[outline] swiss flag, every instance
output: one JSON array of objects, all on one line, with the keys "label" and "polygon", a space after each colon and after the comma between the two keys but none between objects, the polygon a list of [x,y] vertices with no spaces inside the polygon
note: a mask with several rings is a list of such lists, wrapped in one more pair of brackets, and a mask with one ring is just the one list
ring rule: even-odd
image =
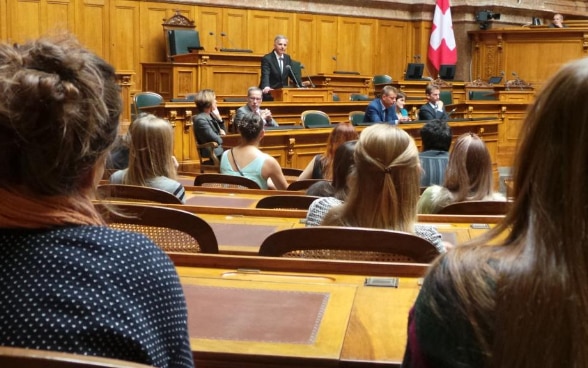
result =
[{"label": "swiss flag", "polygon": [[457,52],[455,38],[453,30],[451,13],[449,0],[436,0],[436,4],[430,41],[428,52],[428,59],[438,72],[441,64],[456,64],[457,60]]}]

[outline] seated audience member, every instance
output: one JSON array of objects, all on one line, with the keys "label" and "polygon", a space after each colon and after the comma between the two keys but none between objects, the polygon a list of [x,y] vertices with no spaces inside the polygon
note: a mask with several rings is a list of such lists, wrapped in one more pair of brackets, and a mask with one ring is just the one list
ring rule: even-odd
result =
[{"label": "seated audience member", "polygon": [[128,167],[129,153],[129,144],[128,131],[127,134],[117,136],[109,152],[108,156],[106,160],[105,167],[108,170],[120,170]]},{"label": "seated audience member", "polygon": [[[219,159],[223,152],[222,142],[222,138],[226,133],[223,122],[215,112],[217,109],[217,103],[215,93],[209,89],[205,89],[200,91],[196,94],[195,101],[199,114],[193,117],[194,133],[198,144],[202,144],[210,142],[217,142],[219,146],[214,149],[214,153]],[[199,154],[204,158],[210,158],[210,152],[206,149],[200,149]],[[210,160],[208,163],[213,164]]]},{"label": "seated audience member", "polygon": [[586,264],[588,253],[586,230],[588,226],[588,151],[586,122],[588,118],[588,105],[585,101],[588,90],[588,59],[583,58],[563,66],[545,85],[528,111],[520,133],[521,141],[514,156],[514,190],[516,194],[510,211],[502,222],[469,244],[458,247],[439,258],[430,268],[409,317],[408,338],[403,367],[452,367],[551,368],[588,366],[588,276]]},{"label": "seated audience member", "polygon": [[395,105],[395,112],[397,116],[399,122],[401,123],[410,121],[410,118],[407,111],[404,107],[406,103],[406,95],[402,92],[397,92],[397,95]]},{"label": "seated audience member", "polygon": [[328,137],[326,147],[325,153],[316,155],[309,163],[300,175],[297,180],[312,179],[321,179],[332,180],[333,174],[333,161],[335,152],[340,145],[345,142],[358,139],[358,134],[356,129],[351,123],[340,123],[335,126]]},{"label": "seated audience member", "polygon": [[417,217],[416,206],[420,191],[419,186],[420,172],[417,148],[412,138],[403,130],[387,124],[375,124],[363,130],[356,145],[354,155],[354,165],[349,182],[349,193],[344,203],[331,209],[325,217],[321,225],[375,228],[401,231],[415,234],[428,240],[441,252],[445,252],[445,245],[439,232],[432,226],[415,224]]},{"label": "seated audience member", "polygon": [[363,122],[366,123],[371,123],[384,122],[392,124],[398,124],[398,118],[395,111],[395,104],[398,92],[396,88],[391,86],[386,86],[382,88],[381,96],[371,101],[366,109]]},{"label": "seated audience member", "polygon": [[445,110],[443,103],[440,99],[440,88],[433,84],[428,84],[425,91],[426,95],[427,103],[421,106],[418,115],[419,120],[427,120],[440,119],[447,120],[449,117]]},{"label": "seated audience member", "polygon": [[250,87],[248,90],[248,101],[246,105],[241,107],[237,110],[235,120],[235,124],[239,124],[237,123],[244,118],[244,116],[250,113],[254,113],[260,115],[264,122],[264,126],[271,127],[275,127],[279,125],[273,118],[270,110],[266,109],[261,110],[262,96],[262,90],[257,87]]},{"label": "seated audience member", "polygon": [[22,44],[0,44],[0,87],[3,92],[0,102],[0,197],[0,242],[2,249],[0,264],[0,345],[111,358],[161,367],[194,367],[188,334],[186,303],[178,276],[168,256],[149,239],[136,233],[108,228],[92,203],[96,184],[101,177],[110,146],[116,137],[122,104],[114,68],[82,46],[71,35],[35,40]]},{"label": "seated audience member", "polygon": [[436,213],[451,203],[474,200],[507,200],[501,193],[493,191],[493,174],[490,154],[485,144],[475,133],[465,133],[458,138],[450,155],[445,175],[443,186],[435,185],[428,187],[422,194],[418,203],[418,212],[425,214]]},{"label": "seated audience member", "polygon": [[287,189],[288,184],[282,172],[280,165],[276,159],[269,155],[262,152],[258,147],[260,142],[264,135],[263,122],[262,118],[258,114],[250,113],[243,117],[238,123],[238,129],[241,136],[241,144],[224,152],[221,158],[220,165],[220,173],[237,176],[242,176],[257,182],[262,189],[274,189],[283,190]]},{"label": "seated audience member", "polygon": [[422,151],[419,155],[420,163],[422,170],[421,180],[420,183],[421,187],[427,187],[433,185],[441,185],[444,181],[446,168],[449,160],[449,151],[452,141],[452,134],[451,129],[447,122],[435,119],[426,122],[421,129],[420,134],[422,142]]},{"label": "seated audience member", "polygon": [[173,130],[169,123],[150,114],[139,118],[132,123],[129,129],[130,138],[129,159],[129,168],[114,172],[110,177],[110,183],[115,184],[121,184],[145,186],[163,190],[173,194],[183,202],[185,202],[185,190],[182,184],[175,180],[177,176],[176,168],[177,162],[173,156]]},{"label": "seated audience member", "polygon": [[555,13],[557,14],[554,14],[552,22],[549,26],[549,28],[564,28],[568,27],[563,23],[563,15],[559,13]]},{"label": "seated audience member", "polygon": [[324,197],[314,201],[309,208],[306,219],[306,226],[316,226],[320,225],[325,215],[332,207],[342,204],[347,196],[348,190],[348,177],[353,165],[353,158],[356,141],[350,141],[342,143],[335,152],[334,163],[333,178],[332,182],[326,181],[321,181],[314,184],[307,190],[305,194]]}]

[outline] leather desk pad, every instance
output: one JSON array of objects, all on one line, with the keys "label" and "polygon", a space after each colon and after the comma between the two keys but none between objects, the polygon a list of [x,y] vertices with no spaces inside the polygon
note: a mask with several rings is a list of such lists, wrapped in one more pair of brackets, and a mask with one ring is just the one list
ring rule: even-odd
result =
[{"label": "leather desk pad", "polygon": [[189,332],[190,338],[300,344],[313,344],[315,340],[330,295],[326,292],[315,292],[249,289],[184,284],[183,287],[189,310]]}]

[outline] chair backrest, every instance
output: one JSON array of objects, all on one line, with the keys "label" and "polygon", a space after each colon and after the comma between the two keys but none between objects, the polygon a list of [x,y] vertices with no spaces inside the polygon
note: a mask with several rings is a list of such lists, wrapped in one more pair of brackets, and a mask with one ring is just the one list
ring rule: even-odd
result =
[{"label": "chair backrest", "polygon": [[324,259],[355,260],[387,262],[407,262],[428,263],[433,261],[439,254],[438,250],[428,241],[413,234],[389,230],[345,227],[320,226],[316,227],[296,228],[279,231],[268,236],[263,242],[259,251],[260,256]]},{"label": "chair backrest", "polygon": [[209,173],[197,175],[194,181],[194,186],[218,187],[233,188],[256,189],[261,189],[259,185],[254,181],[246,177],[223,174]]},{"label": "chair backrest", "polygon": [[155,106],[160,104],[165,101],[162,96],[154,92],[139,92],[134,95],[133,99],[133,103],[135,118],[139,115],[140,112],[143,107],[151,106]]},{"label": "chair backrest", "polygon": [[349,119],[350,123],[354,126],[357,126],[363,123],[365,112],[363,111],[351,111],[349,114]]},{"label": "chair backrest", "polygon": [[452,91],[448,90],[444,90],[440,92],[440,99],[444,104],[445,105],[449,105],[453,104]]},{"label": "chair backrest", "polygon": [[302,112],[301,116],[302,124],[305,128],[309,128],[330,127],[331,123],[329,116],[325,112],[317,110],[307,110]]},{"label": "chair backrest", "polygon": [[304,190],[308,189],[311,185],[315,184],[316,182],[325,181],[325,179],[303,179],[301,180],[293,181],[288,185],[287,190],[292,191],[297,191]]},{"label": "chair backrest", "polygon": [[340,101],[340,96],[338,94],[334,93],[333,92],[332,99],[332,100],[336,102]]},{"label": "chair backrest", "polygon": [[95,204],[110,227],[117,229],[141,233],[147,236],[162,249],[167,252],[198,253],[218,253],[218,243],[213,230],[207,222],[196,215],[192,213],[178,209],[141,204],[115,204],[113,210],[108,210],[105,205]]},{"label": "chair backrest", "polygon": [[353,101],[367,101],[372,99],[367,95],[365,94],[353,93],[351,94],[350,95],[350,100]]},{"label": "chair backrest", "polygon": [[441,209],[438,213],[441,214],[478,215],[503,215],[507,213],[512,203],[507,201],[501,201],[481,200],[479,201],[466,201],[453,203]]},{"label": "chair backrest", "polygon": [[167,204],[182,204],[181,200],[171,193],[160,189],[148,187],[122,184],[102,184],[97,187],[97,194],[99,199],[122,200],[137,202],[147,202]]},{"label": "chair backrest", "polygon": [[288,182],[295,181],[302,174],[303,170],[299,169],[293,168],[282,167],[282,172]]},{"label": "chair backrest", "polygon": [[320,198],[316,196],[300,195],[272,195],[260,199],[256,204],[256,208],[279,209],[293,209],[308,210],[312,202]]},{"label": "chair backrest", "polygon": [[174,30],[167,30],[168,41],[169,47],[169,56],[172,57],[179,54],[185,54],[190,53],[190,49],[202,49],[200,42],[199,33],[198,31],[192,29],[188,30],[182,30],[176,29]]},{"label": "chair backrest", "polygon": [[378,85],[391,84],[393,81],[392,77],[388,75],[374,75],[372,79],[372,83],[375,85],[373,86]]},{"label": "chair backrest", "polygon": [[43,350],[10,347],[2,346],[0,349],[0,367],[5,368],[20,368],[24,367],[29,368],[147,368],[152,366],[122,360],[85,355]]},{"label": "chair backrest", "polygon": [[[213,141],[201,144],[197,144],[197,151],[199,159],[200,165],[200,172],[203,173],[206,171],[211,171],[215,173],[220,173],[220,162],[214,151],[218,146],[218,142],[211,142]],[[208,151],[208,157],[203,157],[200,150],[204,150]]]},{"label": "chair backrest", "polygon": [[468,96],[469,100],[498,100],[498,97],[494,90],[488,89],[490,90],[472,90],[468,91]]}]

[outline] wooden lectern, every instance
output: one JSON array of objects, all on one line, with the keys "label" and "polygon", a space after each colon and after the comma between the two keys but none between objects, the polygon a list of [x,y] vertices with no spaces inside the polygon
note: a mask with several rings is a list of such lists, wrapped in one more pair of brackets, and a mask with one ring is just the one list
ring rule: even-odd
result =
[{"label": "wooden lectern", "polygon": [[275,101],[290,102],[294,102],[298,103],[303,102],[333,102],[333,88],[284,88],[282,89],[271,90],[271,94]]}]

